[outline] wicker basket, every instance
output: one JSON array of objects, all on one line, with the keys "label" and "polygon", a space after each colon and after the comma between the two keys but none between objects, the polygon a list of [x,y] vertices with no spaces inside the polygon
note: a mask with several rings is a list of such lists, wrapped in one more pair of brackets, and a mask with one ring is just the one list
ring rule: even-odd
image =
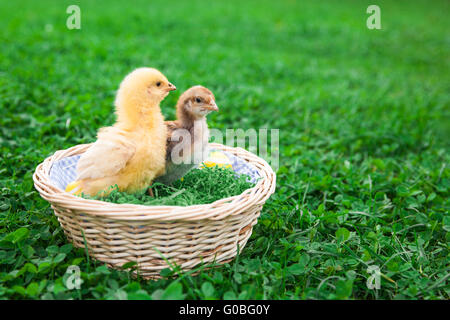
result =
[{"label": "wicker basket", "polygon": [[212,142],[211,147],[229,152],[249,162],[255,166],[262,177],[253,188],[247,190],[240,195],[222,199],[210,204],[196,205],[186,207],[174,206],[151,206],[109,203],[101,201],[84,199],[70,194],[51,184],[49,173],[53,163],[62,158],[83,153],[89,148],[89,144],[75,146],[66,150],[58,151],[36,167],[33,177],[35,187],[43,198],[49,201],[68,239],[77,247],[85,248],[85,242],[90,256],[114,268],[119,268],[127,262],[137,262],[137,271],[143,278],[157,278],[162,269],[169,267],[166,260],[186,271],[201,263],[215,262],[220,264],[230,261],[236,256],[239,243],[239,251],[244,247],[251,234],[264,203],[275,190],[276,175],[266,161],[241,148],[233,148]]}]

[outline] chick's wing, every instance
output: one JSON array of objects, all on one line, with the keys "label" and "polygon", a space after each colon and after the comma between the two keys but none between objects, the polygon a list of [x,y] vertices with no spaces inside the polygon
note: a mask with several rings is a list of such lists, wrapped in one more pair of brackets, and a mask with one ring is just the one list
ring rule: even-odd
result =
[{"label": "chick's wing", "polygon": [[169,160],[171,156],[171,152],[174,146],[183,140],[181,136],[177,141],[173,141],[172,138],[173,133],[178,129],[182,128],[179,120],[174,120],[176,121],[165,121],[165,122],[167,129],[166,151],[166,160]]},{"label": "chick's wing", "polygon": [[132,158],[135,153],[136,149],[135,145],[121,134],[112,128],[104,128],[99,134],[98,139],[81,157],[77,166],[77,180],[90,179],[97,179],[115,175],[126,166],[127,162]]}]

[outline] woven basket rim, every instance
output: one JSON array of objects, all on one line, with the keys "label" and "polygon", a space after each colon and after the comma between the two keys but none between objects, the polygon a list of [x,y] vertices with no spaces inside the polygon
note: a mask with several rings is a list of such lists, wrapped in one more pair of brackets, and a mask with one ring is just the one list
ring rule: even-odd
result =
[{"label": "woven basket rim", "polygon": [[247,208],[254,205],[263,205],[270,195],[274,193],[276,184],[276,175],[270,166],[265,160],[242,148],[235,148],[216,143],[209,143],[210,147],[229,152],[254,165],[258,171],[260,178],[254,187],[248,189],[239,195],[221,199],[211,203],[188,206],[173,206],[167,205],[149,206],[138,204],[119,204],[96,200],[85,199],[71,194],[51,183],[49,172],[54,162],[63,158],[80,154],[86,151],[91,144],[85,144],[77,145],[67,149],[57,151],[46,159],[36,167],[33,177],[35,187],[43,198],[48,201],[54,206],[64,209],[80,211],[87,215],[104,216],[116,220],[136,220],[136,222],[144,220],[179,220],[222,219],[229,215],[238,214]]}]

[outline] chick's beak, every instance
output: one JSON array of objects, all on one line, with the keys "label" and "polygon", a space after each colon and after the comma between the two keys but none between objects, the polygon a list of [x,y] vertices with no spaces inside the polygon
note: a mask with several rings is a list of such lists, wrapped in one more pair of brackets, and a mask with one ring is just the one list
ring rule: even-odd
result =
[{"label": "chick's beak", "polygon": [[211,105],[210,105],[208,109],[212,111],[219,111],[219,109],[215,102]]},{"label": "chick's beak", "polygon": [[176,88],[173,84],[169,82],[168,85],[168,91],[172,91],[176,90]]}]

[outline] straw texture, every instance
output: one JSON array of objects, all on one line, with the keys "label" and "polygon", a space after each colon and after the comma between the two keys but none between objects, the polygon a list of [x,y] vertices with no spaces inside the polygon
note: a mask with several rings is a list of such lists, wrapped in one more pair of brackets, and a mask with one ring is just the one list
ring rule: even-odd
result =
[{"label": "straw texture", "polygon": [[236,256],[238,243],[240,251],[244,247],[260,214],[263,205],[275,189],[276,175],[266,161],[241,148],[235,148],[213,143],[209,147],[229,152],[253,164],[257,169],[261,178],[254,187],[247,190],[240,195],[219,200],[212,203],[185,207],[177,206],[149,206],[129,204],[118,204],[86,199],[72,195],[51,184],[49,173],[53,163],[61,158],[84,153],[91,144],[78,145],[68,149],[58,151],[36,167],[33,177],[35,187],[43,198],[49,202],[68,239],[77,247],[84,248],[86,244],[90,256],[114,268],[119,268],[127,262],[138,262],[137,271],[143,278],[158,278],[161,270],[169,267],[165,259],[187,271],[204,262],[226,263]]}]

